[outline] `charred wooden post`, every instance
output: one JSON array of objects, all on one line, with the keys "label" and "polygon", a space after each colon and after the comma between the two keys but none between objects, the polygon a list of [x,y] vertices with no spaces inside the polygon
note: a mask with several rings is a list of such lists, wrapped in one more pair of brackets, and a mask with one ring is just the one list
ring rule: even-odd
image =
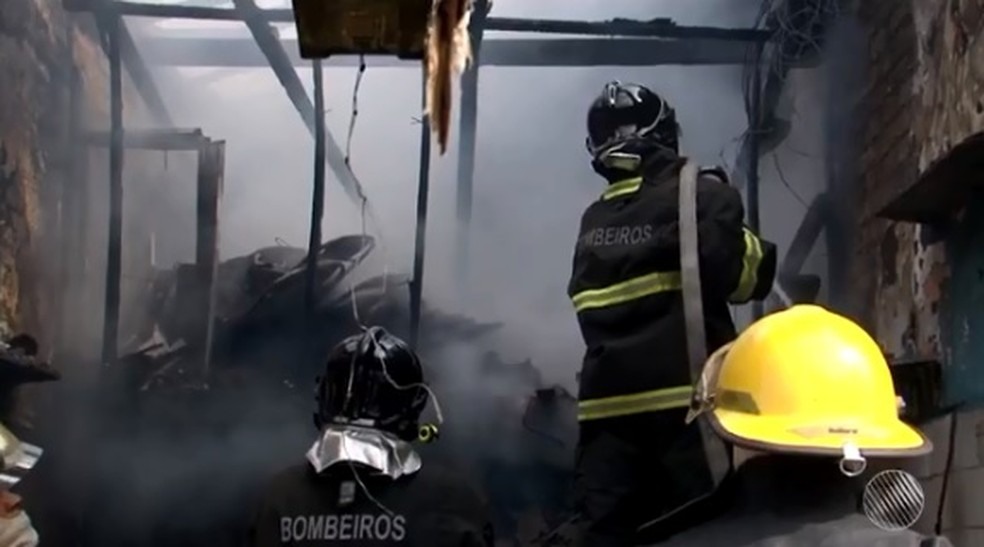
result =
[{"label": "charred wooden post", "polygon": [[[123,136],[123,147],[133,149],[161,151],[188,151],[197,152],[202,147],[203,142],[207,140],[201,129],[144,129],[127,131]],[[92,146],[104,146],[109,136],[106,132],[95,131],[84,134],[85,142]]]},{"label": "charred wooden post", "polygon": [[825,226],[829,201],[827,194],[818,194],[810,204],[790,244],[780,268],[780,276],[797,275],[801,273],[809,255]]},{"label": "charred wooden post", "polygon": [[472,62],[461,78],[461,106],[459,122],[459,144],[457,178],[457,196],[456,265],[459,296],[465,296],[470,258],[468,253],[472,210],[477,133],[478,83],[481,47],[486,19],[489,7],[487,0],[477,0],[470,23],[470,35],[472,54]]},{"label": "charred wooden post", "polygon": [[[710,65],[743,65],[747,59],[745,49],[725,40],[693,39],[657,40],[646,38],[601,39],[597,38],[519,39],[515,38],[484,38],[480,66],[523,67],[548,67],[629,66],[647,67],[659,65],[705,66]],[[141,41],[141,48],[150,63],[168,66],[193,66],[235,68],[240,67],[265,67],[269,64],[262,54],[253,48],[250,39],[230,38],[148,38]],[[393,67],[416,68],[420,63],[386,56],[372,58],[372,67]],[[357,67],[360,59],[350,56],[337,56],[325,61],[325,67]],[[296,53],[297,41],[290,39],[282,41],[294,66],[306,66],[307,62]],[[812,66],[805,60],[793,66]]]},{"label": "charred wooden post", "polygon": [[[68,11],[88,11],[94,14],[97,26],[102,34],[110,32],[110,27],[114,27],[119,37],[119,49],[122,62],[126,69],[134,86],[151,113],[160,124],[171,125],[172,121],[165,103],[129,30],[121,19],[123,15],[110,0],[89,0],[81,3],[70,0],[63,0],[63,7]],[[109,57],[108,43],[104,41],[102,45],[105,54]]]},{"label": "charred wooden post", "polygon": [[124,22],[120,20],[119,25],[120,51],[121,59],[135,88],[150,112],[157,122],[169,126],[173,124],[172,119],[161,94],[154,82],[153,77],[136,45],[132,35]]},{"label": "charred wooden post", "polygon": [[315,336],[316,308],[315,301],[318,282],[318,255],[322,242],[321,228],[324,214],[325,160],[325,121],[323,79],[323,70],[320,60],[312,61],[314,87],[315,130],[314,135],[315,144],[314,173],[308,253],[306,268],[305,301],[306,327],[308,331],[307,341],[313,348]]},{"label": "charred wooden post", "polygon": [[63,308],[67,313],[62,313],[57,350],[60,357],[67,346],[76,346],[82,338],[76,332],[73,323],[81,318],[82,311],[88,308],[90,262],[88,249],[89,175],[89,148],[82,142],[83,108],[84,102],[81,75],[77,69],[73,69],[70,74],[69,89],[68,147],[67,154],[69,179],[65,189],[65,198],[62,205],[62,223],[61,252],[63,256],[62,274],[64,278],[64,297],[67,303]]},{"label": "charred wooden post", "polygon": [[832,202],[827,192],[816,196],[808,208],[791,242],[777,274],[777,284],[781,286],[791,303],[814,302],[819,294],[820,286],[820,277],[815,275],[803,275],[802,271],[810,254],[825,228],[829,229],[829,215]]},{"label": "charred wooden post", "polygon": [[129,131],[115,139],[113,132],[88,132],[78,140],[89,146],[105,146],[107,142],[114,143],[122,150],[129,149],[164,151],[191,151],[197,153],[198,163],[196,202],[197,221],[196,230],[196,261],[194,265],[179,271],[177,284],[180,297],[193,311],[188,314],[182,328],[194,342],[202,341],[205,348],[204,372],[207,374],[211,358],[211,344],[214,321],[215,294],[214,283],[218,262],[218,208],[222,192],[224,173],[224,141],[214,141],[204,136],[201,129],[151,129]]},{"label": "charred wooden post", "polygon": [[219,260],[219,230],[218,225],[219,205],[223,186],[225,142],[205,139],[199,150],[198,159],[197,202],[196,267],[197,287],[200,295],[198,315],[201,321],[197,331],[204,334],[204,346],[202,379],[207,380],[211,361],[216,299],[215,281]]},{"label": "charred wooden post", "polygon": [[118,16],[110,16],[105,18],[106,31],[104,35],[109,53],[110,79],[110,105],[111,121],[109,157],[110,165],[109,217],[107,257],[105,280],[105,297],[102,354],[102,363],[104,367],[116,361],[118,344],[121,285],[122,250],[122,174],[124,157],[123,140],[123,120],[122,75],[120,49],[120,27],[123,23]]},{"label": "charred wooden post", "polygon": [[[419,339],[426,238],[426,232],[429,192],[429,183],[431,152],[431,136],[429,115],[425,112],[421,119],[421,139],[419,177],[416,210],[415,248],[412,278],[410,284],[410,323],[409,327],[411,348],[416,349]],[[426,68],[423,72],[422,105],[426,100]]]},{"label": "charred wooden post", "polygon": [[[759,207],[759,133],[762,127],[761,118],[761,62],[763,50],[763,44],[759,43],[755,45],[751,97],[751,108],[749,114],[749,123],[748,134],[749,144],[748,171],[746,185],[747,216],[749,228],[758,234],[760,228]],[[764,308],[763,303],[758,301],[752,301],[752,319],[757,320],[763,316]]]}]

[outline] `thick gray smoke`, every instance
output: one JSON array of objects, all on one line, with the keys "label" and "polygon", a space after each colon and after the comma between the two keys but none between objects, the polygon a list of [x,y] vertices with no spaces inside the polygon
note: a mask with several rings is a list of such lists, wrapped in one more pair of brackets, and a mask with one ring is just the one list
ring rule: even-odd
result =
[{"label": "thick gray smoke", "polygon": [[[530,360],[548,384],[558,383],[573,391],[583,348],[566,290],[580,213],[602,191],[604,182],[592,172],[584,149],[585,109],[606,80],[636,81],[658,90],[677,109],[684,152],[704,164],[733,164],[739,138],[747,124],[741,92],[741,67],[582,68],[483,68],[480,77],[478,139],[467,295],[459,295],[455,267],[455,207],[457,123],[453,124],[451,149],[445,157],[433,156],[424,298],[436,307],[505,325],[496,337],[437,357],[450,372],[438,388],[449,422],[458,426],[459,439],[474,439],[484,452],[501,452],[506,460],[526,457],[524,437],[513,436],[530,383],[483,377],[479,361],[491,350],[508,362]],[[176,126],[201,127],[208,136],[226,140],[226,176],[220,223],[222,259],[240,256],[279,241],[303,248],[307,243],[313,171],[313,144],[309,133],[270,69],[206,69],[161,70]],[[250,397],[248,425],[222,422],[219,435],[181,435],[181,427],[138,432],[122,426],[105,447],[126,462],[113,465],[121,477],[139,477],[120,487],[142,500],[135,524],[169,509],[171,500],[197,496],[201,510],[180,516],[204,523],[229,517],[229,490],[212,489],[210,498],[192,488],[224,474],[258,483],[271,467],[297,461],[314,431],[306,420],[306,411],[267,393],[222,395],[210,406],[223,421],[243,410],[243,397]],[[420,131],[421,76],[419,68],[377,68],[369,58],[359,95],[359,114],[351,154],[353,169],[363,184],[373,213],[367,229],[384,243],[364,267],[368,276],[412,270]],[[763,233],[785,249],[808,201],[823,185],[820,97],[805,93],[815,76],[803,75],[793,104],[793,134],[776,155],[789,187],[781,183],[775,163],[767,157],[762,164]],[[752,25],[761,0],[601,0],[572,2],[568,0],[495,0],[494,16],[584,19],[671,17],[681,24],[742,27]],[[193,170],[184,165],[188,182],[143,200],[158,210],[152,217],[171,219],[175,232],[161,235],[154,254],[158,267],[192,259]],[[325,75],[328,129],[344,148],[351,111],[355,68],[328,68]],[[362,232],[364,219],[328,171],[324,239]],[[573,447],[563,445],[551,454],[557,466],[567,466]],[[505,402],[506,412],[474,395],[493,392]],[[130,218],[150,217],[149,209],[130,211]],[[301,68],[300,75],[310,89],[311,71]],[[214,27],[206,23],[194,31],[199,35]],[[488,427],[503,421],[502,432]]]},{"label": "thick gray smoke", "polygon": [[[676,106],[684,132],[684,148],[704,163],[720,163],[722,153],[733,154],[734,140],[744,129],[737,67],[570,68],[538,69],[484,67],[480,77],[478,137],[468,300],[457,302],[454,269],[456,154],[454,143],[445,157],[434,155],[424,293],[427,299],[441,306],[458,306],[480,318],[505,322],[503,352],[508,360],[531,358],[550,380],[572,387],[582,348],[566,290],[573,243],[581,211],[602,190],[602,182],[590,169],[583,145],[585,108],[604,82],[613,79],[642,82],[659,90]],[[270,70],[186,69],[186,76],[211,80],[202,93],[187,92],[189,100],[179,112],[186,124],[204,127],[212,136],[228,138],[226,195],[223,206],[222,251],[227,258],[273,243],[275,236],[302,247],[307,239],[312,171],[312,142],[306,129]],[[420,71],[415,68],[373,68],[371,58],[359,95],[360,111],[352,147],[352,163],[372,204],[386,248],[385,266],[392,271],[409,271],[412,263],[420,132],[413,120],[420,116]],[[735,26],[751,24],[758,2],[710,1],[685,3],[640,1],[567,3],[499,1],[493,7],[494,15],[582,19],[671,17],[683,24]],[[351,108],[355,68],[333,68],[325,71],[329,130],[344,144]],[[325,237],[361,231],[361,216],[329,174]],[[303,79],[310,83],[310,70],[300,70]]]}]

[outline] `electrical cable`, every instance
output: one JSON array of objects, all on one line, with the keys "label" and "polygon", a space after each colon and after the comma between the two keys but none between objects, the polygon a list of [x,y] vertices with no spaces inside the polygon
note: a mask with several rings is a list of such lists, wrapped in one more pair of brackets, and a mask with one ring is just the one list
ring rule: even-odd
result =
[{"label": "electrical cable", "polygon": [[[444,418],[440,403],[432,388],[422,381],[404,385],[395,381],[389,372],[384,350],[376,336],[383,330],[379,327],[370,327],[364,323],[360,315],[354,282],[351,282],[349,288],[353,319],[372,345],[372,353],[380,362],[384,378],[391,387],[400,391],[417,388],[425,391],[434,409],[437,427],[443,426]],[[351,166],[351,146],[359,113],[358,98],[363,76],[367,68],[364,55],[360,55],[360,61],[352,95],[352,106],[345,149],[344,165],[357,183],[357,187],[361,189],[361,184]],[[383,259],[383,269],[382,292],[384,299],[387,292],[387,284],[389,279],[388,256],[382,230],[365,195],[360,190],[362,237],[368,237],[367,220],[371,222],[378,233]],[[371,492],[365,484],[351,458],[346,454],[345,456],[357,484],[370,501],[390,516],[394,515],[393,511],[380,502]],[[354,377],[350,376],[347,392],[350,396]]]},{"label": "electrical cable", "polygon": [[[759,96],[761,101],[768,101],[767,91],[777,85],[782,86],[794,64],[805,56],[820,54],[823,48],[819,35],[824,28],[841,14],[839,0],[817,0],[794,4],[786,0],[763,0],[751,27],[771,31],[771,37],[765,48],[755,44],[749,45],[746,51],[741,76],[741,88],[748,126],[739,137],[738,155],[740,160],[748,139],[752,138],[754,130],[759,138],[773,128],[761,127],[759,122],[770,117],[763,104],[752,105],[755,70],[766,72],[760,80]],[[795,199],[805,205],[804,200],[792,188],[783,176],[776,157],[773,157],[780,180]],[[759,111],[759,120],[753,120],[753,112]],[[741,161],[735,161],[735,167],[739,166]]]},{"label": "electrical cable", "polygon": [[[385,350],[380,343],[377,336],[383,329],[379,327],[368,327],[360,325],[363,330],[363,337],[372,344],[372,354],[379,360],[384,378],[394,389],[401,391],[412,389],[421,389],[426,392],[433,406],[436,417],[436,424],[439,428],[445,422],[438,398],[430,386],[423,382],[415,382],[408,384],[400,384],[389,374]],[[394,512],[374,497],[360,476],[354,463],[348,455],[343,443],[342,448],[354,479],[368,499],[390,516],[394,516]],[[349,377],[349,384],[347,388],[347,397],[351,397],[354,378],[354,372]],[[350,370],[354,371],[356,354],[353,354]]]},{"label": "electrical cable", "polygon": [[770,155],[772,155],[774,166],[778,177],[783,185],[789,192],[805,209],[809,209],[809,205],[807,203],[793,188],[786,178],[783,170],[780,164],[778,155],[774,152]]},{"label": "electrical cable", "polygon": [[951,416],[949,433],[947,454],[942,477],[941,482],[939,503],[937,508],[936,521],[934,527],[934,533],[938,536],[942,535],[942,530],[944,514],[949,486],[949,481],[955,458],[956,437],[958,422],[958,413],[959,407],[956,407],[951,410]]},{"label": "electrical cable", "polygon": [[[379,222],[367,197],[360,191],[360,212],[361,234],[364,239],[368,237],[368,223],[372,224],[376,231],[383,260],[383,274],[381,292],[384,298],[388,291],[388,284],[390,275],[388,266],[389,262],[389,254],[382,226]],[[351,148],[355,129],[359,114],[358,101],[362,80],[367,68],[364,55],[360,55],[360,59],[352,94],[350,119],[348,129],[345,148],[345,154],[343,163],[361,190],[361,184],[351,165]],[[350,281],[349,289],[351,298],[352,310],[356,323],[362,327],[362,321],[359,314],[354,281]]]}]

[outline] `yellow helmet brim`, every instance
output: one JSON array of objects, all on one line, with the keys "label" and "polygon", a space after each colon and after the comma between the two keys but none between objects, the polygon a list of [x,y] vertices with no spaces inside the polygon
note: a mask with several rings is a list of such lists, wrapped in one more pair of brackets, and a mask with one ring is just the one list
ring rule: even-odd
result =
[{"label": "yellow helmet brim", "polygon": [[805,423],[802,418],[779,416],[763,416],[723,409],[716,409],[709,414],[710,422],[718,434],[728,442],[751,450],[786,453],[794,453],[841,456],[845,443],[850,442],[866,455],[889,457],[914,457],[927,454],[932,451],[932,443],[916,429],[900,421],[872,423],[864,420],[846,419],[833,424],[830,420]]}]

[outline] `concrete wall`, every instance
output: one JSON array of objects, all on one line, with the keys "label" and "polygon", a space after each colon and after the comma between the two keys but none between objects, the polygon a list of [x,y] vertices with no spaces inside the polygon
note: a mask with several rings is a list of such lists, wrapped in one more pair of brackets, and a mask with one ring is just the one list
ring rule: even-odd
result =
[{"label": "concrete wall", "polygon": [[[911,2],[863,2],[859,12],[868,29],[868,85],[861,102],[861,112],[866,115],[857,211],[857,237],[852,264],[856,284],[852,294],[856,309],[869,311],[859,315],[891,354],[898,357],[929,356],[943,359],[947,397],[951,403],[970,403],[958,414],[949,491],[942,520],[944,532],[959,546],[984,545],[984,450],[979,436],[984,435],[984,412],[966,409],[984,401],[984,348],[978,329],[984,328],[984,262],[979,243],[984,235],[984,224],[979,219],[984,201],[974,200],[955,214],[954,223],[944,233],[937,228],[881,220],[875,216],[882,207],[912,185],[929,165],[945,156],[953,146],[984,129],[981,85],[984,79],[984,4],[978,0],[915,0]],[[935,524],[949,440],[949,417],[925,427],[937,448],[934,454],[914,467],[924,481],[929,502],[919,526],[929,531]]]}]

